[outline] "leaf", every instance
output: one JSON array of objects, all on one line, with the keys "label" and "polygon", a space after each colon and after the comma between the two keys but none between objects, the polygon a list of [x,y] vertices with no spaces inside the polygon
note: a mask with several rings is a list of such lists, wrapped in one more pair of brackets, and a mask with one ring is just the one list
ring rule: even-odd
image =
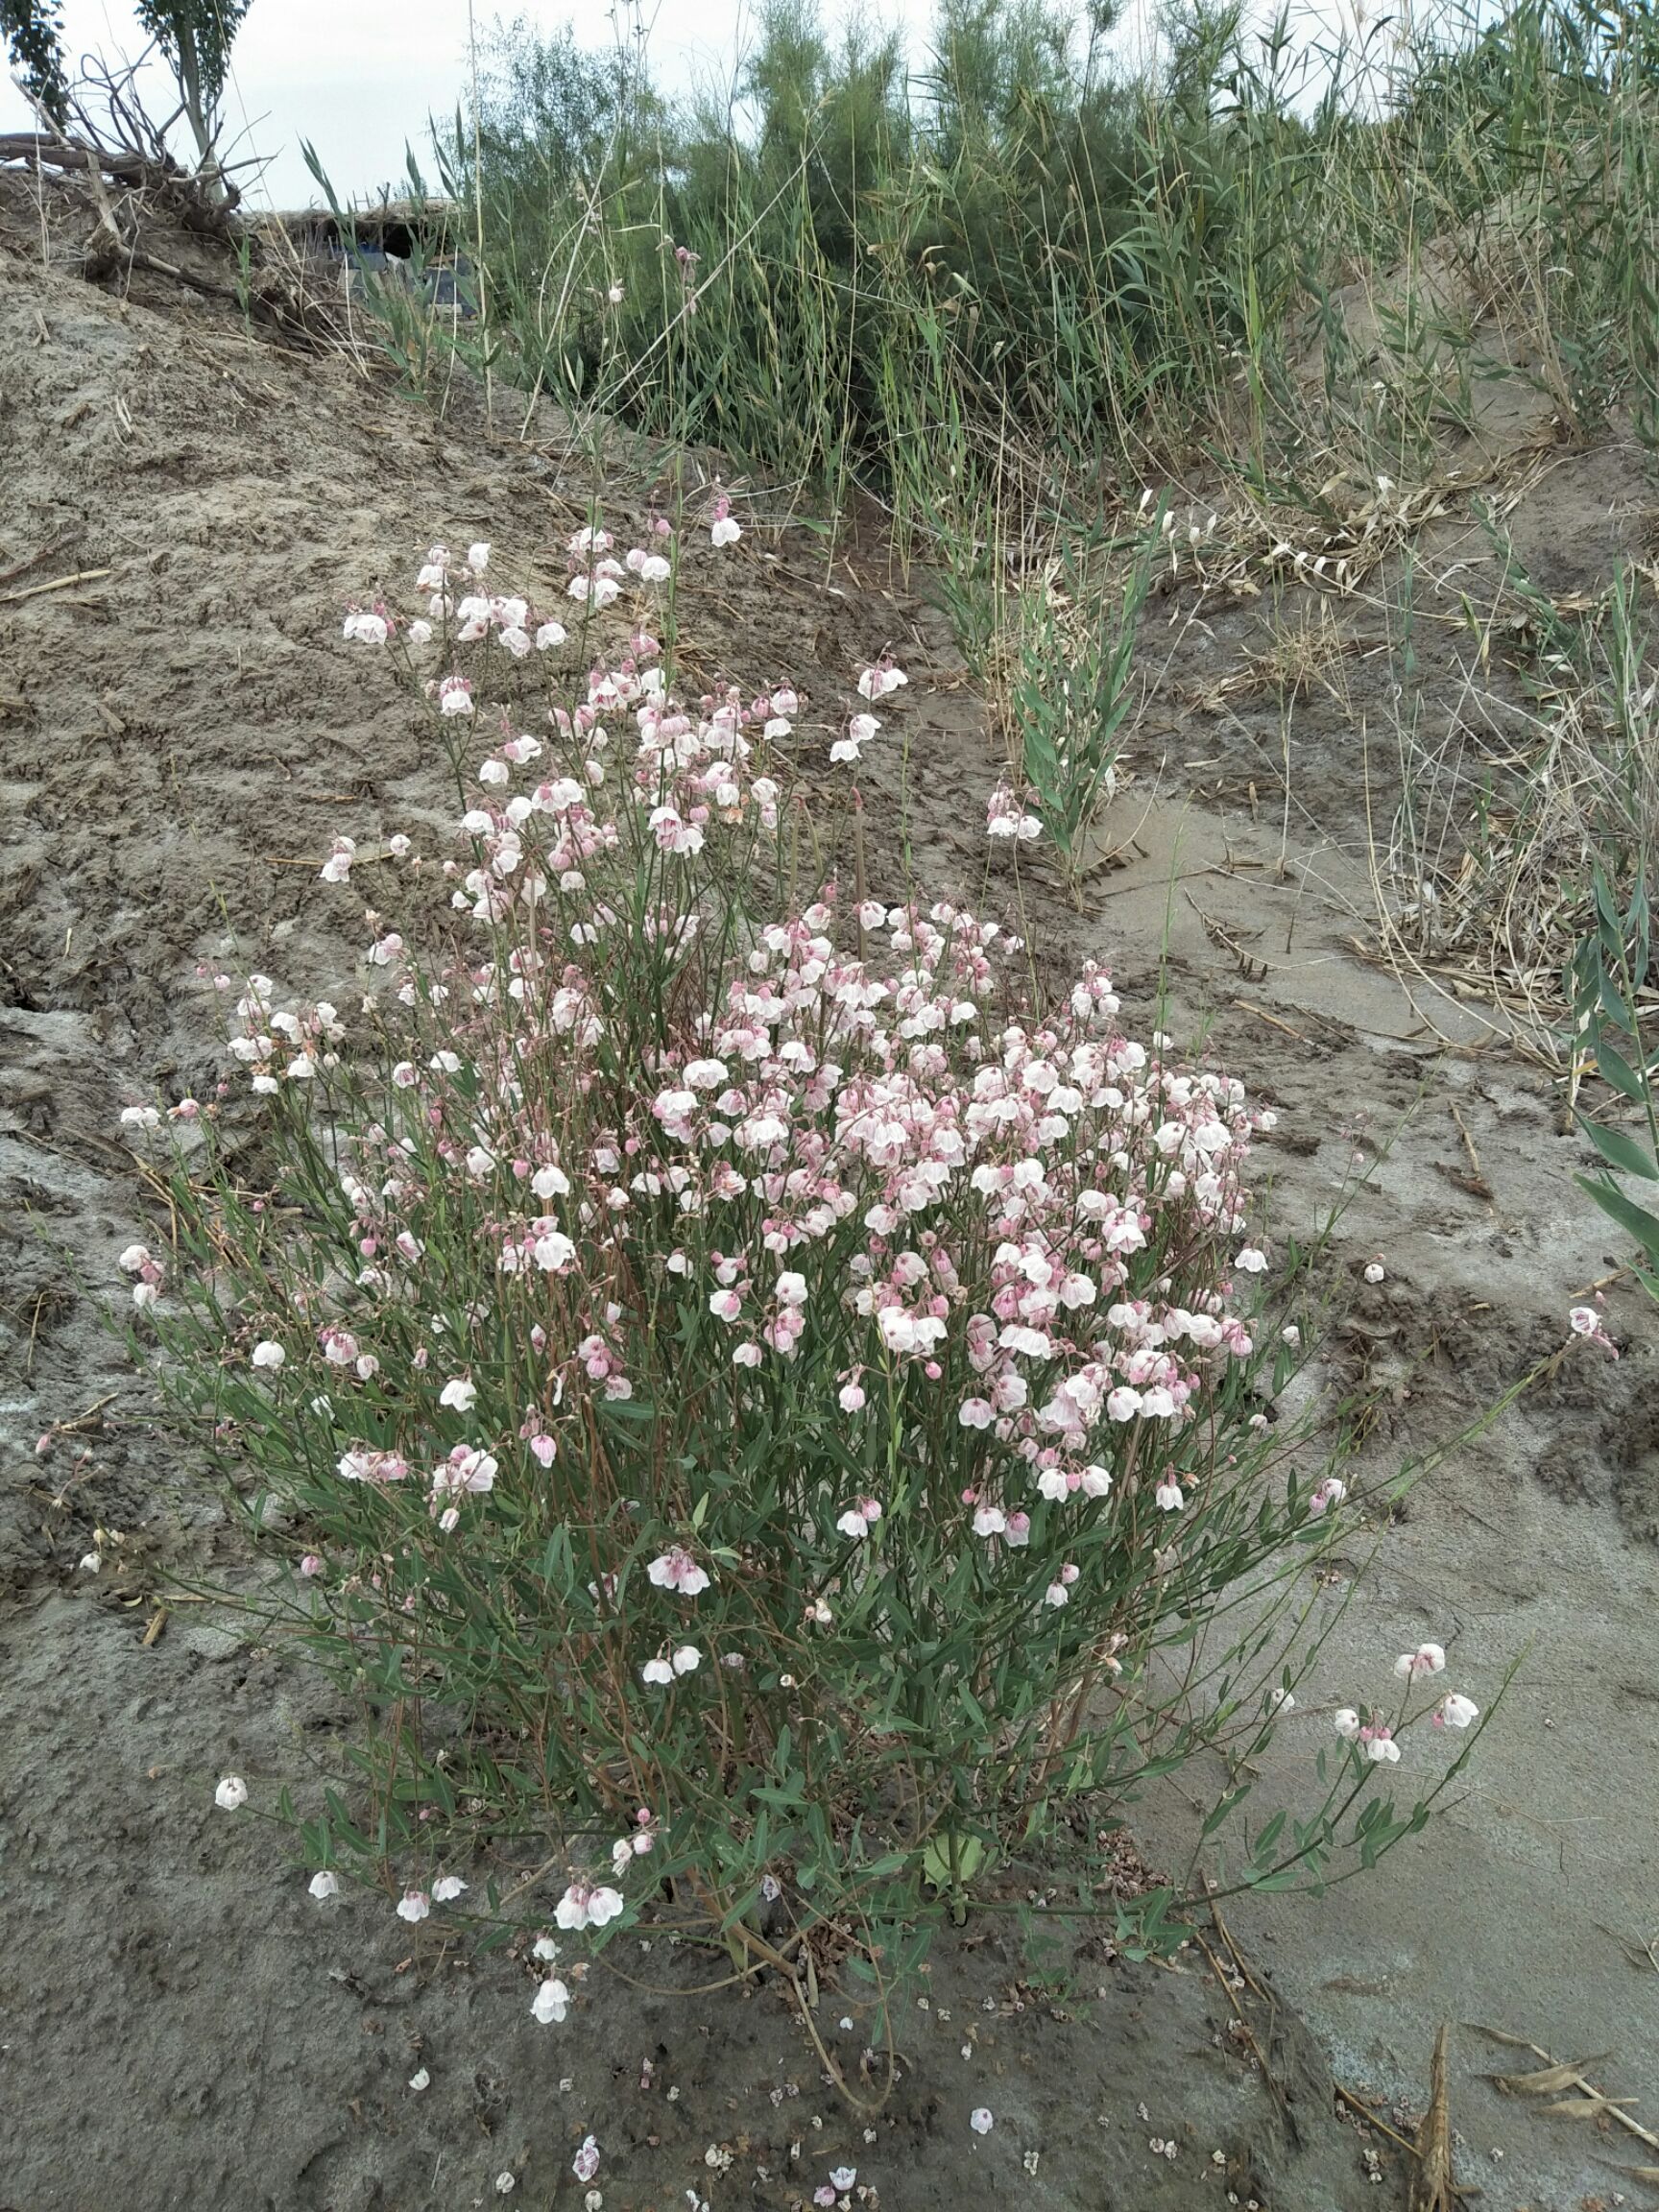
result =
[{"label": "leaf", "polygon": [[1605,1213],[1637,1240],[1649,1260],[1659,1263],[1659,1218],[1635,1203],[1613,1184],[1583,1176],[1575,1176],[1575,1181]]},{"label": "leaf", "polygon": [[1478,2023],[1465,2023],[1477,2032],[1506,2047],[1530,2052],[1536,2056],[1549,2062],[1549,2054],[1527,2039],[1498,2031]]},{"label": "leaf", "polygon": [[1574,2086],[1587,2068],[1599,2062],[1611,2054],[1603,2053],[1577,2064],[1554,2065],[1529,2074],[1511,2076],[1496,2075],[1489,2077],[1497,2086],[1508,2093],[1549,2095]]},{"label": "leaf", "polygon": [[[985,1861],[984,1843],[973,1836],[948,1837],[930,1839],[924,1852],[924,1870],[926,1878],[936,1889],[945,1890],[955,1888],[973,1878]],[[955,1865],[951,1862],[952,1843],[954,1847]]]},{"label": "leaf", "polygon": [[1616,1053],[1606,1038],[1596,1038],[1595,1043],[1595,1070],[1604,1084],[1613,1084],[1613,1089],[1634,1106],[1642,1105],[1642,1079],[1622,1053]]},{"label": "leaf", "polygon": [[1623,1131],[1606,1127],[1586,1118],[1580,1124],[1601,1157],[1616,1170],[1649,1181],[1659,1181],[1659,1167],[1646,1150]]}]

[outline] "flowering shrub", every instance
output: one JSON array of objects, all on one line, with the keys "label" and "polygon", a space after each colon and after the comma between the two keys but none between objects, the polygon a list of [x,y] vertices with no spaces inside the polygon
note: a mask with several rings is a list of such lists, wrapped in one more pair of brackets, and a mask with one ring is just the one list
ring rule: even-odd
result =
[{"label": "flowering shrub", "polygon": [[[292,1599],[312,1647],[378,1715],[354,1758],[362,1790],[302,1827],[320,1902],[354,1865],[417,1922],[468,1886],[426,1869],[466,1837],[555,1854],[538,1876],[473,1901],[482,1929],[538,1928],[536,2018],[563,2020],[572,1998],[548,1924],[599,1947],[649,1907],[785,1973],[849,1957],[887,1981],[915,1952],[910,1933],[1040,1834],[1058,1802],[1088,1791],[1109,1807],[1203,1744],[1258,1745],[1292,1699],[1269,1608],[1216,1635],[1227,1595],[1321,1541],[1345,1492],[1288,1471],[1259,1397],[1269,1358],[1233,1287],[1262,1272],[1242,1180],[1253,1137],[1272,1124],[1225,1075],[1183,1070],[1166,1038],[1129,1039],[1106,973],[1091,965],[1048,1013],[1020,1011],[998,927],[945,903],[763,913],[781,799],[766,757],[801,705],[793,691],[677,706],[637,610],[628,643],[529,720],[482,704],[573,641],[522,598],[486,595],[480,546],[459,571],[440,548],[421,574],[427,615],[354,609],[349,636],[401,656],[466,779],[465,860],[442,862],[461,940],[408,919],[421,950],[372,909],[360,1015],[325,1003],[282,1010],[267,976],[241,987],[231,1053],[265,1108],[259,1189],[221,1109],[182,1113],[191,1148],[173,1164],[180,1265],[127,1253],[165,1383],[299,1528]],[[586,620],[666,579],[592,530],[573,542],[570,590]],[[1341,1782],[1286,1852],[1273,1823],[1251,1878],[1322,1872],[1358,1800]],[[337,886],[372,859],[430,881],[434,867],[400,834],[377,849],[338,838],[321,874]],[[1418,1822],[1368,1808],[1372,1845]],[[868,702],[903,679],[882,662],[856,683]]]}]

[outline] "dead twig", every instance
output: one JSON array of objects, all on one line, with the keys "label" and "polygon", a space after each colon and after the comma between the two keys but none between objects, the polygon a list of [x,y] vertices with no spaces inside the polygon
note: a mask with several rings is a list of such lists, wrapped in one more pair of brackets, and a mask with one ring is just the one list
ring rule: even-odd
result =
[{"label": "dead twig", "polygon": [[1287,1022],[1261,1007],[1240,998],[1236,998],[1231,1002],[1235,1008],[1253,1016],[1299,1043],[1307,1043],[1307,1038]]},{"label": "dead twig", "polygon": [[66,575],[14,591],[0,594],[0,605],[14,604],[42,595],[108,577],[114,572],[109,566]]},{"label": "dead twig", "polygon": [[1375,2128],[1403,2150],[1414,2152],[1414,2144],[1383,2121],[1371,2105],[1338,2082],[1334,2080],[1333,2087],[1338,2102],[1345,2105],[1368,2126]]}]

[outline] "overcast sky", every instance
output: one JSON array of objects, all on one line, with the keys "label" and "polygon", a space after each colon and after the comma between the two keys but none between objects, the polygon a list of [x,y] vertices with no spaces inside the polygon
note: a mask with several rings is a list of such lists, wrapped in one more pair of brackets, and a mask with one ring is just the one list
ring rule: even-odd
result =
[{"label": "overcast sky", "polygon": [[[312,140],[338,191],[362,196],[403,175],[405,142],[414,142],[429,175],[427,115],[450,115],[468,84],[467,0],[254,0],[236,41],[227,101],[230,136],[244,134],[238,152],[268,156],[264,195],[276,206],[305,205],[317,193],[298,148],[301,137]],[[667,89],[686,89],[704,78],[726,78],[755,18],[752,0],[644,0],[656,80]],[[64,0],[65,45],[72,59],[89,51],[135,57],[144,42],[126,0]],[[571,17],[569,0],[476,0],[480,34],[501,13],[557,32]],[[864,11],[867,19],[919,33],[932,17],[931,0],[878,0]],[[29,112],[12,84],[0,75],[0,130],[29,127]],[[614,37],[610,17],[589,1],[579,12],[591,27],[584,42],[601,46]],[[168,105],[166,79],[158,72],[145,104],[163,114]],[[845,0],[830,0],[823,12],[830,22],[849,13]]]}]

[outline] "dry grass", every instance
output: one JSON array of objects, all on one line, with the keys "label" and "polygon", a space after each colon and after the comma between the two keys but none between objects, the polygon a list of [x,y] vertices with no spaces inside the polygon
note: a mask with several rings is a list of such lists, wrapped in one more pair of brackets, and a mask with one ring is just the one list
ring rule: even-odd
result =
[{"label": "dry grass", "polygon": [[[1522,1046],[1553,1068],[1567,1065],[1565,972],[1591,920],[1591,881],[1599,861],[1616,882],[1638,879],[1659,849],[1659,687],[1646,618],[1657,577],[1651,568],[1629,571],[1596,601],[1579,594],[1551,602],[1524,582],[1474,625],[1475,643],[1437,734],[1402,707],[1394,732],[1403,798],[1372,847],[1378,910],[1377,951],[1392,964],[1496,1009]],[[1526,680],[1520,698],[1494,679],[1502,665],[1519,666]]]}]

